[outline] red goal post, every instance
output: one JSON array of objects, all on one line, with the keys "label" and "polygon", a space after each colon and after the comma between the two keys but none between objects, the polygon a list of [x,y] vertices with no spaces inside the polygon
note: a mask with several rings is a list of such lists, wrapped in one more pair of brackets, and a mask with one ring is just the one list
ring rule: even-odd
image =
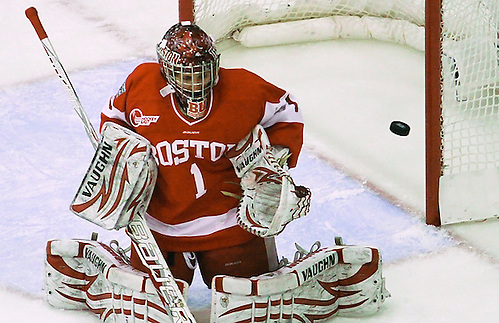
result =
[{"label": "red goal post", "polygon": [[439,179],[441,175],[442,157],[441,125],[440,120],[442,110],[441,107],[442,102],[441,97],[441,67],[442,45],[440,36],[442,31],[441,16],[441,0],[437,0],[427,4],[425,8],[425,113],[425,145],[426,179],[425,177],[426,215],[426,223],[437,226],[441,225],[439,202]]},{"label": "red goal post", "polygon": [[[316,40],[340,38],[370,38],[401,43],[425,52],[426,70],[425,94],[426,128],[426,223],[436,225],[498,217],[499,205],[499,1],[493,0],[394,0],[179,0],[179,19],[194,21],[216,39],[234,38],[247,46],[261,46],[297,42],[313,34]],[[273,28],[271,33],[260,27],[272,24]],[[289,34],[289,24],[294,24],[293,34]]]}]

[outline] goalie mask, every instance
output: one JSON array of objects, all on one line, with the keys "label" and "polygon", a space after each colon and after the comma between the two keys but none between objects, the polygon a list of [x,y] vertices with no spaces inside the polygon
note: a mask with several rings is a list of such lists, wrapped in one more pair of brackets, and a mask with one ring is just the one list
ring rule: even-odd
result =
[{"label": "goalie mask", "polygon": [[167,31],[162,40],[157,46],[157,54],[162,74],[165,76],[168,82],[174,89],[182,111],[188,117],[194,119],[200,119],[206,115],[208,108],[207,100],[212,88],[215,86],[218,80],[219,60],[219,56],[213,42],[212,38],[196,25],[189,22],[182,22],[174,25]]}]

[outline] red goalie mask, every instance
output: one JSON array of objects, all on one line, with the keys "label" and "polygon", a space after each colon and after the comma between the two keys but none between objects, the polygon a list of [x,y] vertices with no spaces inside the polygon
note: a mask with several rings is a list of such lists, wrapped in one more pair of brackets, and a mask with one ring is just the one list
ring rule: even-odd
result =
[{"label": "red goalie mask", "polygon": [[186,108],[194,103],[201,104],[206,100],[211,90],[216,84],[218,80],[219,60],[219,55],[210,36],[209,36],[198,26],[189,22],[182,22],[174,25],[167,31],[162,40],[157,46],[157,53],[162,73],[166,78],[169,84],[174,88],[181,103],[182,110],[188,117],[196,119],[200,118],[205,115],[203,112],[195,113]]}]

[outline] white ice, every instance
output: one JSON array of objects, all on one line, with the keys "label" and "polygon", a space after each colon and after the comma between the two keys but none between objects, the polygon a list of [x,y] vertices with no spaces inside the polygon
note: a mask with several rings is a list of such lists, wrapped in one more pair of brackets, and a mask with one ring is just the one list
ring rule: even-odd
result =
[{"label": "white ice", "polygon": [[[258,73],[270,81],[292,92],[299,98],[306,123],[305,147],[298,166],[293,172],[296,182],[310,187],[314,193],[310,215],[291,224],[277,239],[279,254],[292,259],[295,241],[306,248],[318,239],[325,245],[333,245],[335,236],[342,236],[346,243],[379,247],[384,259],[384,273],[391,296],[377,315],[363,319],[335,318],[334,322],[493,322],[499,315],[499,270],[492,242],[498,232],[494,224],[461,225],[439,229],[425,225],[423,217],[424,201],[424,54],[399,45],[364,40],[340,40],[324,42],[252,49],[236,46],[222,51],[222,65],[228,67],[243,66]],[[92,147],[24,12],[30,6],[36,6],[53,44],[71,78],[92,122],[98,125],[100,109],[117,89],[128,73],[140,62],[155,60],[154,45],[177,19],[177,2],[160,0],[143,1],[51,0],[5,0],[0,3],[0,166],[0,233],[0,322],[100,322],[95,316],[87,312],[62,311],[52,308],[44,301],[43,280],[44,247],[47,240],[62,238],[87,238],[96,230],[104,243],[116,238],[126,246],[127,239],[122,232],[103,231],[71,214],[67,208],[93,156]],[[190,292],[189,306],[197,313],[208,312],[210,293],[197,276]],[[387,131],[391,120],[403,120],[411,125],[411,135],[399,138]]]}]

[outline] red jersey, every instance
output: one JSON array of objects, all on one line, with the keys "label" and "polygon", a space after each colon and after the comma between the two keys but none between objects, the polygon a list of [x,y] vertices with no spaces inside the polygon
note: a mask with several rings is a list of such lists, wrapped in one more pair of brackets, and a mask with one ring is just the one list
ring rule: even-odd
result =
[{"label": "red jersey", "polygon": [[272,144],[288,147],[292,153],[289,162],[290,167],[295,167],[303,140],[303,120],[297,104],[287,92],[267,82],[258,76],[244,69],[220,69],[219,80],[209,97],[208,114],[199,120],[190,120],[180,112],[172,89],[161,74],[158,63],[145,63],[140,65],[129,75],[117,94],[111,98],[109,106],[104,108],[101,114],[101,123],[113,121],[129,128],[148,139],[155,148],[155,156],[158,166],[158,176],[155,189],[147,213],[146,218],[151,230],[164,236],[168,246],[166,251],[199,251],[234,246],[248,241],[254,237],[238,225],[236,219],[237,199],[224,195],[220,191],[226,191],[241,195],[239,181],[225,153],[247,135],[259,123],[265,128]]}]

